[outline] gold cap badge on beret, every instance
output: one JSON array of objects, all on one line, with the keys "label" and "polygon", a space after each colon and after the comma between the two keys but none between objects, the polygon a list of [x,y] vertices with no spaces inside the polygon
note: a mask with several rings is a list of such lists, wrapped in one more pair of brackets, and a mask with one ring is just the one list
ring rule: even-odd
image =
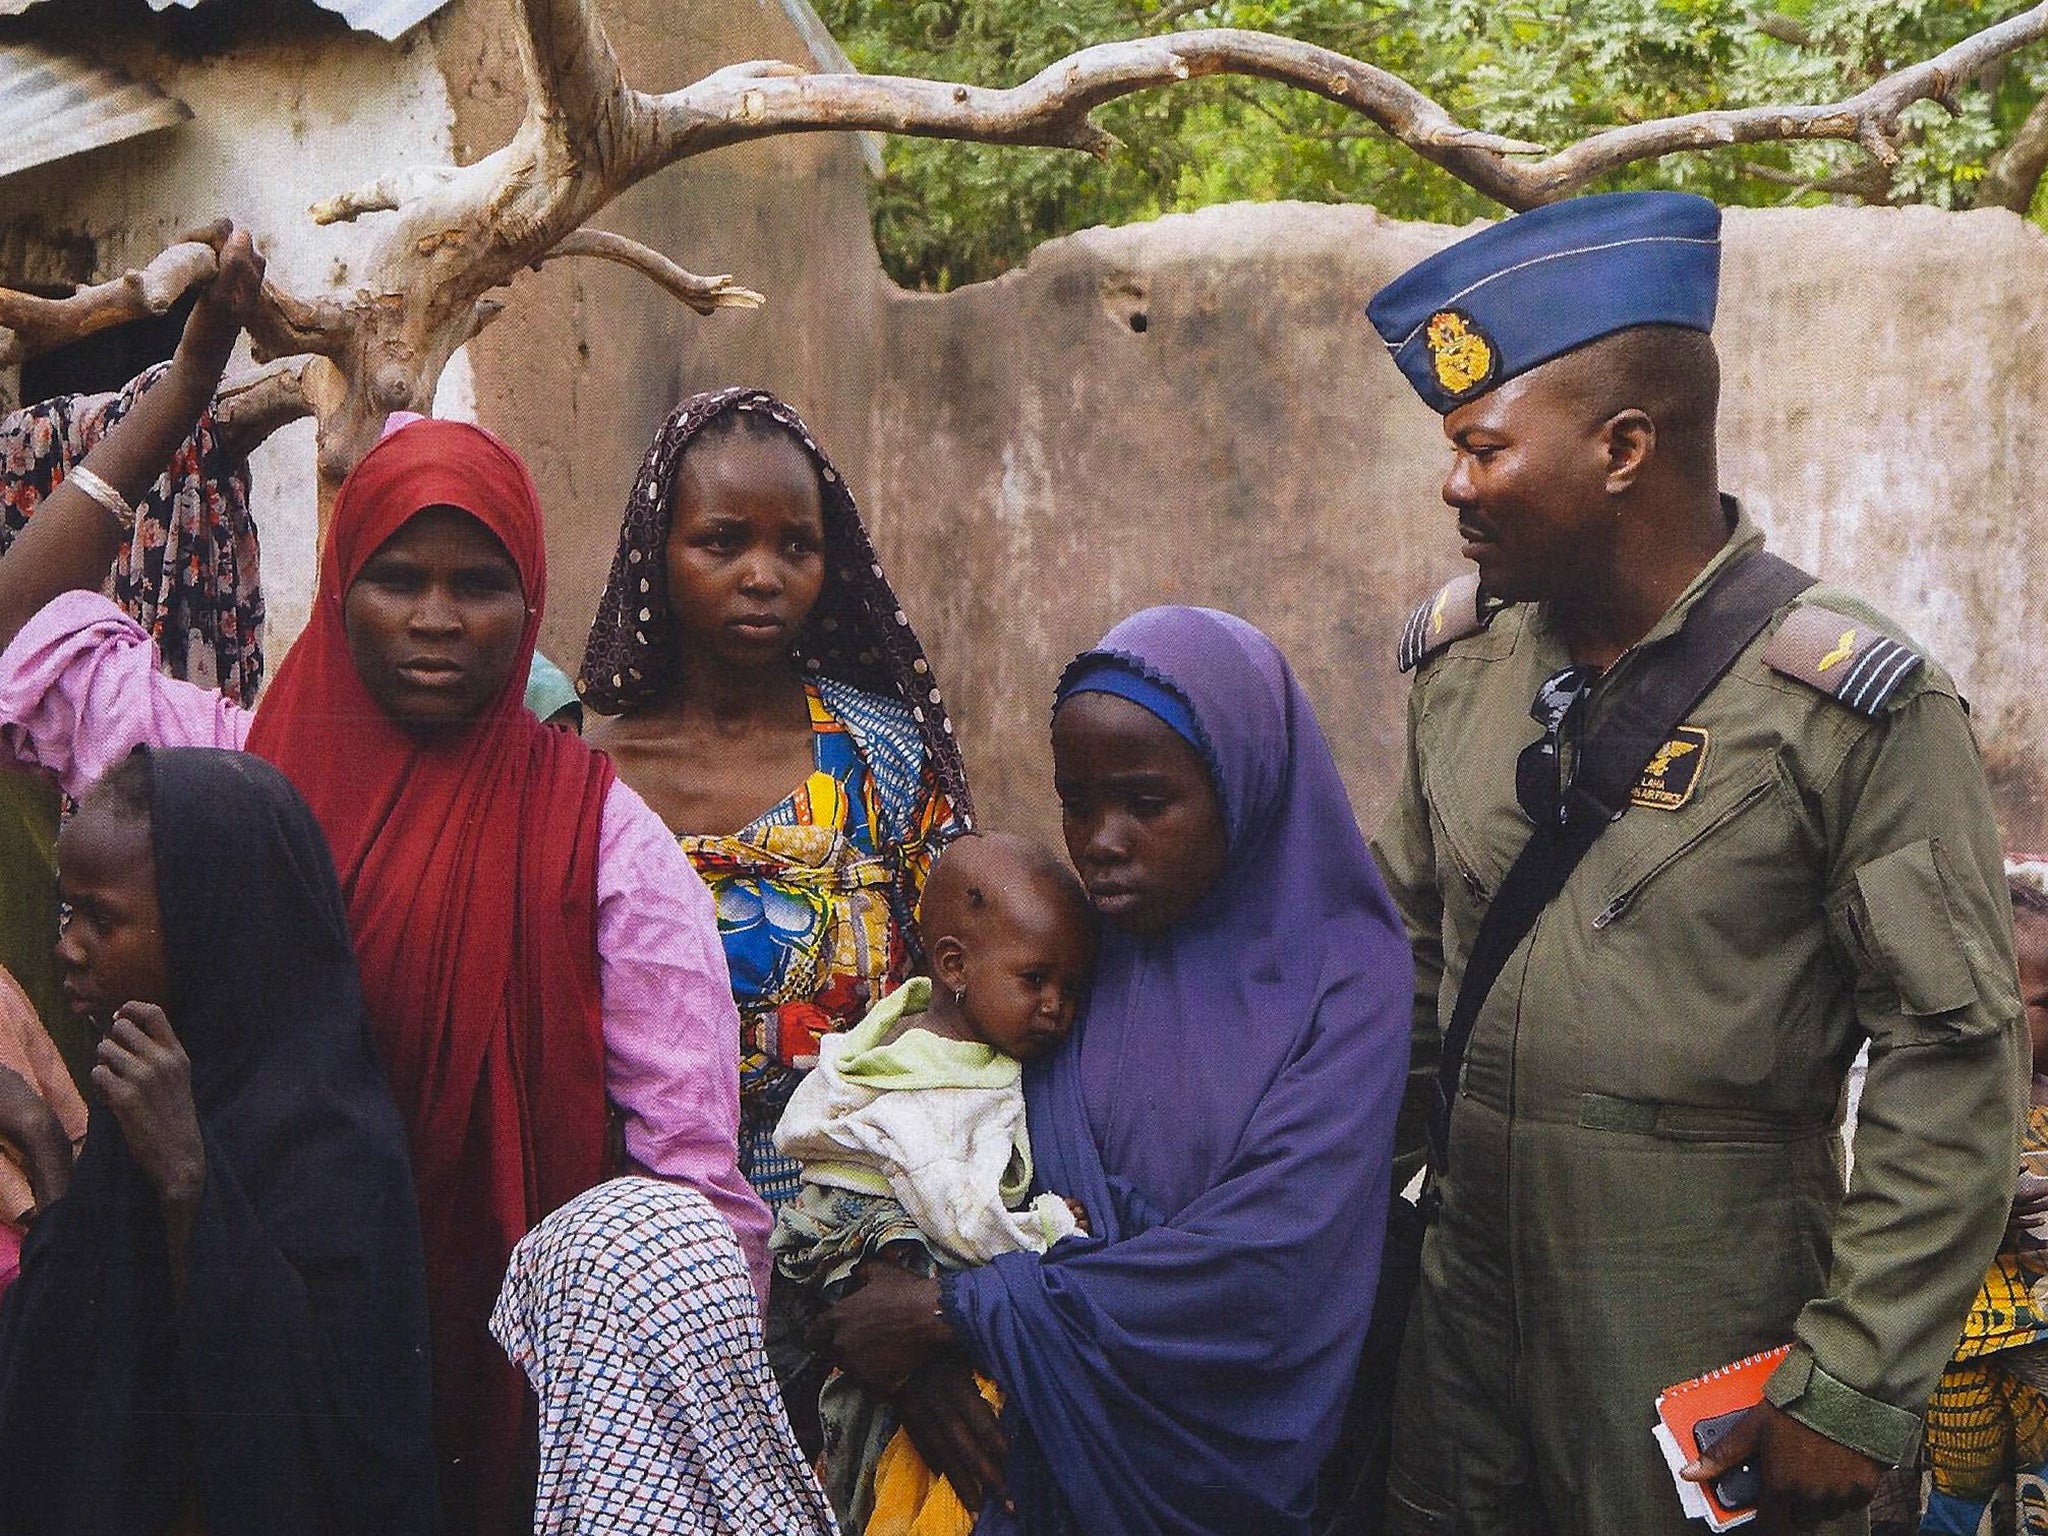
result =
[{"label": "gold cap badge on beret", "polygon": [[1445,309],[1434,314],[1427,323],[1425,337],[1439,385],[1450,395],[1461,398],[1490,382],[1497,369],[1497,353],[1492,343],[1469,317],[1455,310]]}]

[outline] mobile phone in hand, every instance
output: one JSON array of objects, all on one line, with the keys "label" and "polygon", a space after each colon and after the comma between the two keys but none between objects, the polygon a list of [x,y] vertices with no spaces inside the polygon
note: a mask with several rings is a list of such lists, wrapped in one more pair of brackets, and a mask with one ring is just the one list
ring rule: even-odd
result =
[{"label": "mobile phone in hand", "polygon": [[[1761,1473],[1753,1461],[1744,1461],[1720,1475],[1712,1484],[1714,1496],[1724,1509],[1734,1512],[1755,1507],[1759,1502],[1761,1491]],[[1743,1408],[1702,1420],[1695,1425],[1694,1434],[1701,1455],[1705,1456],[1732,1432],[1735,1426],[1750,1410]]]}]

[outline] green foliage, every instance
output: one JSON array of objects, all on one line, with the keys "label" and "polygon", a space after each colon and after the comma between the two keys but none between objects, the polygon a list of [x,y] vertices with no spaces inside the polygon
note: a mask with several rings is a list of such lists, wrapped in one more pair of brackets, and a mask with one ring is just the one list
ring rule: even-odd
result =
[{"label": "green foliage", "polygon": [[[860,69],[1008,86],[1088,44],[1196,27],[1229,26],[1276,32],[1326,46],[1402,75],[1470,125],[1558,147],[1605,127],[1709,108],[1837,99],[2025,8],[2024,0],[1779,0],[1775,10],[1735,0],[1099,0],[820,0],[820,12]],[[1069,151],[1014,149],[901,137],[888,140],[873,207],[885,263],[898,282],[939,290],[997,275],[1052,235],[1243,198],[1367,202],[1397,216],[1459,222],[1499,208],[1344,109],[1285,86],[1224,76],[1124,98],[1095,115],[1124,145],[1104,163]],[[1909,111],[1902,161],[1887,186],[1853,145],[1754,145],[1683,155],[1629,168],[1607,187],[1686,187],[1736,205],[1820,200],[1830,179],[1854,175],[1856,195],[1967,208],[1990,160],[2048,88],[2048,65],[2034,49],[1966,86],[1956,120],[1931,102]]]}]

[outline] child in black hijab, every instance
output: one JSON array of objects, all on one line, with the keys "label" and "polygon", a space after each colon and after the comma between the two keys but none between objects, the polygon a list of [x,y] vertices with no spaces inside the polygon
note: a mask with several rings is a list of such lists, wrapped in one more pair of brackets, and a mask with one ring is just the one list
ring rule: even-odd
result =
[{"label": "child in black hijab", "polygon": [[44,1209],[24,1245],[22,1275],[0,1308],[0,1530],[25,1536],[151,1536],[194,1528],[212,1535],[426,1536],[437,1529],[420,1238],[402,1129],[366,1032],[342,900],[320,827],[278,770],[242,752],[137,749],[91,792],[59,842],[60,880],[73,913],[59,950],[68,1002],[100,1033],[88,1134],[67,1191]]}]

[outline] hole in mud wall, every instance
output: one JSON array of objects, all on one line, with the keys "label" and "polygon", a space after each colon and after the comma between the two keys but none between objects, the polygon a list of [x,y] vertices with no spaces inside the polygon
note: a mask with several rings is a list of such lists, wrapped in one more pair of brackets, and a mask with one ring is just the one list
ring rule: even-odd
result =
[{"label": "hole in mud wall", "polygon": [[165,314],[112,327],[24,362],[21,368],[21,401],[31,403],[66,394],[94,394],[116,391],[148,367],[171,357],[197,295],[189,292]]},{"label": "hole in mud wall", "polygon": [[1149,328],[1149,281],[1143,277],[1125,271],[1110,271],[1100,279],[1098,293],[1103,312],[1112,322],[1125,327],[1133,334],[1145,334]]}]

